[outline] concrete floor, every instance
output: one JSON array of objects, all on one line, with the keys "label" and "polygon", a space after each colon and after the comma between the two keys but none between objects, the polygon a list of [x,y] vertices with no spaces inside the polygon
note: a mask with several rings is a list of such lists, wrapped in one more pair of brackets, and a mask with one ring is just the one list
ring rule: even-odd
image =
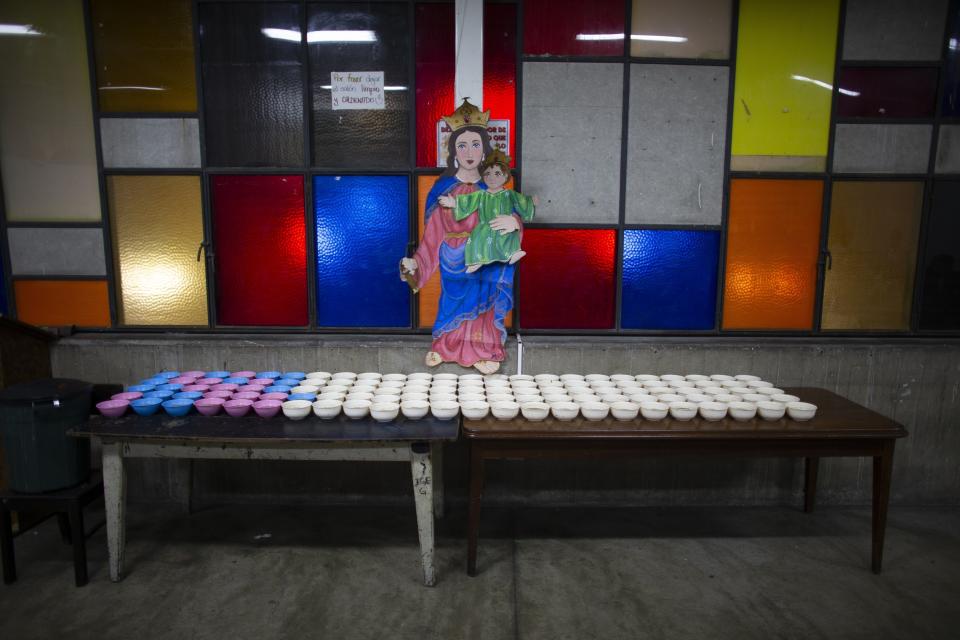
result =
[{"label": "concrete floor", "polygon": [[[62,544],[53,520],[16,539],[19,582],[0,587],[0,639],[13,640],[32,638],[258,638],[523,639],[716,638],[958,638],[960,632],[960,509],[891,508],[883,576],[869,572],[869,509],[825,508],[810,516],[791,508],[708,508],[646,509],[536,508],[484,510],[479,577],[465,576],[464,510],[454,509],[439,525],[437,587],[422,587],[413,508],[240,506],[211,507],[188,516],[166,508],[132,504],[128,523],[127,575],[121,584],[112,584],[107,576],[105,534],[101,527],[88,542],[91,583],[83,588],[74,588],[70,549]],[[94,508],[88,523],[101,520]]]}]

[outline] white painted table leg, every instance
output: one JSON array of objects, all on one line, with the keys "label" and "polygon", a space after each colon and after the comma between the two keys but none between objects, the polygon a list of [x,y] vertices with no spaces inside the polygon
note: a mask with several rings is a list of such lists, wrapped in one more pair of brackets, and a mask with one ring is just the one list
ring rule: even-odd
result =
[{"label": "white painted table leg", "polygon": [[419,443],[411,445],[411,466],[420,548],[424,579],[424,584],[432,587],[435,583],[435,577],[433,560],[434,552],[434,530],[432,466],[430,448],[424,444]]},{"label": "white painted table leg", "polygon": [[117,583],[121,579],[125,542],[125,500],[126,478],[122,453],[120,444],[116,443],[103,444],[102,459],[106,520],[106,529],[108,545],[110,580]]},{"label": "white painted table leg", "polygon": [[443,465],[443,443],[436,441],[431,443],[431,456],[433,471],[433,500],[434,514],[436,518],[444,518],[444,488]]}]

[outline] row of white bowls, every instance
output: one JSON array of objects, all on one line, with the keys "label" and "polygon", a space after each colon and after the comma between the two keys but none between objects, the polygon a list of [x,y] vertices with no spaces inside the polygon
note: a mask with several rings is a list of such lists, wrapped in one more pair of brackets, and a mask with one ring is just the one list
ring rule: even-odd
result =
[{"label": "row of white bowls", "polygon": [[350,418],[372,417],[383,421],[394,420],[401,412],[408,418],[423,418],[428,412],[440,419],[451,419],[461,411],[467,418],[480,419],[491,413],[498,419],[513,419],[520,413],[529,420],[542,420],[551,414],[559,420],[572,420],[580,413],[589,420],[602,420],[610,414],[618,420],[633,420],[641,413],[646,420],[659,420],[669,415],[678,420],[690,420],[698,414],[706,420],[720,420],[727,416],[744,422],[758,415],[765,420],[778,420],[786,414],[795,420],[808,420],[815,415],[816,407],[784,392],[754,375],[667,375],[589,374],[493,376],[416,373],[410,375],[342,372],[332,374],[315,371],[293,392],[318,392],[317,401],[296,400],[283,403],[284,414],[295,419],[309,415],[311,407],[317,416],[328,419],[335,417],[342,411]]}]

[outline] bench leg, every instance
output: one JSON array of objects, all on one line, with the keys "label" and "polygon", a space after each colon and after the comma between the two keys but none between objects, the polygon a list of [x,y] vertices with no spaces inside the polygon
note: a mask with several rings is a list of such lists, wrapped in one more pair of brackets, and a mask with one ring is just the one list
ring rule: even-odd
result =
[{"label": "bench leg", "polygon": [[11,584],[17,580],[16,572],[13,542],[12,522],[11,513],[5,504],[0,503],[0,555],[2,555],[3,573],[3,579],[5,584]]},{"label": "bench leg", "polygon": [[411,444],[411,468],[421,556],[424,582],[427,587],[435,585],[434,559],[434,532],[432,464],[429,445],[421,443]]},{"label": "bench leg", "polygon": [[804,501],[804,512],[809,513],[814,511],[815,505],[819,462],[819,458],[811,457],[805,458],[805,478]]},{"label": "bench leg", "polygon": [[432,442],[430,446],[433,471],[433,502],[434,514],[436,518],[444,518],[444,489],[443,466],[443,446],[442,442]]},{"label": "bench leg", "polygon": [[480,450],[480,446],[471,440],[470,447],[470,472],[469,505],[467,531],[468,542],[467,549],[468,553],[467,566],[467,572],[469,576],[476,576],[481,501],[482,497],[484,469],[484,462]]},{"label": "bench leg", "polygon": [[82,506],[78,499],[70,506],[69,515],[69,519],[73,550],[73,555],[75,575],[75,583],[77,587],[85,586],[88,582],[86,551],[85,547],[86,541],[85,530]]},{"label": "bench leg", "polygon": [[68,514],[63,512],[58,512],[56,515],[61,538],[64,544],[71,544],[72,540],[71,531],[71,527]]},{"label": "bench leg", "polygon": [[123,459],[120,445],[116,443],[103,444],[103,455],[102,460],[106,521],[106,529],[108,545],[110,580],[117,583],[122,576],[125,541],[125,489],[126,479]]},{"label": "bench leg", "polygon": [[872,521],[872,571],[878,575],[881,571],[882,565],[883,549],[890,491],[894,449],[894,439],[883,443],[883,451],[881,455],[873,457],[873,488]]}]

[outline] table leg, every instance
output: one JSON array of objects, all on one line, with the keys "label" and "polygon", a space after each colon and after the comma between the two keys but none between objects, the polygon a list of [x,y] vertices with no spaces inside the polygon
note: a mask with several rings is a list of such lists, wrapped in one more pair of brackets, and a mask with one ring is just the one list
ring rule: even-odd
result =
[{"label": "table leg", "polygon": [[889,500],[895,441],[891,440],[883,442],[882,455],[873,457],[873,494],[872,517],[872,571],[877,574],[881,573],[884,540]]},{"label": "table leg", "polygon": [[481,454],[481,446],[471,440],[470,445],[470,473],[469,506],[467,530],[468,544],[468,553],[467,572],[469,576],[475,576],[477,572],[476,567],[477,561],[480,513],[483,486],[484,468],[484,461]]},{"label": "table leg", "polygon": [[0,555],[2,555],[3,573],[3,577],[4,583],[9,584],[15,582],[17,578],[16,573],[13,540],[12,523],[11,512],[4,503],[0,502]]},{"label": "table leg", "polygon": [[433,473],[433,504],[434,514],[436,518],[444,518],[444,488],[443,465],[443,446],[442,442],[435,441],[430,444]]},{"label": "table leg", "polygon": [[429,444],[421,443],[414,443],[411,447],[411,468],[419,537],[424,582],[425,586],[432,586],[436,583],[433,562],[434,550],[434,532],[432,464]]},{"label": "table leg", "polygon": [[125,542],[125,500],[126,478],[123,457],[121,451],[121,445],[117,443],[105,443],[102,448],[102,470],[103,474],[106,520],[106,529],[108,545],[110,580],[117,583],[121,578],[123,567],[123,561]]},{"label": "table leg", "polygon": [[75,576],[75,583],[78,588],[88,583],[87,564],[86,551],[85,546],[86,542],[85,529],[83,515],[83,507],[78,499],[71,504],[69,512],[69,521],[72,541]]},{"label": "table leg", "polygon": [[804,501],[804,512],[809,513],[813,512],[815,507],[819,458],[813,457],[807,457],[805,460],[805,478]]}]

